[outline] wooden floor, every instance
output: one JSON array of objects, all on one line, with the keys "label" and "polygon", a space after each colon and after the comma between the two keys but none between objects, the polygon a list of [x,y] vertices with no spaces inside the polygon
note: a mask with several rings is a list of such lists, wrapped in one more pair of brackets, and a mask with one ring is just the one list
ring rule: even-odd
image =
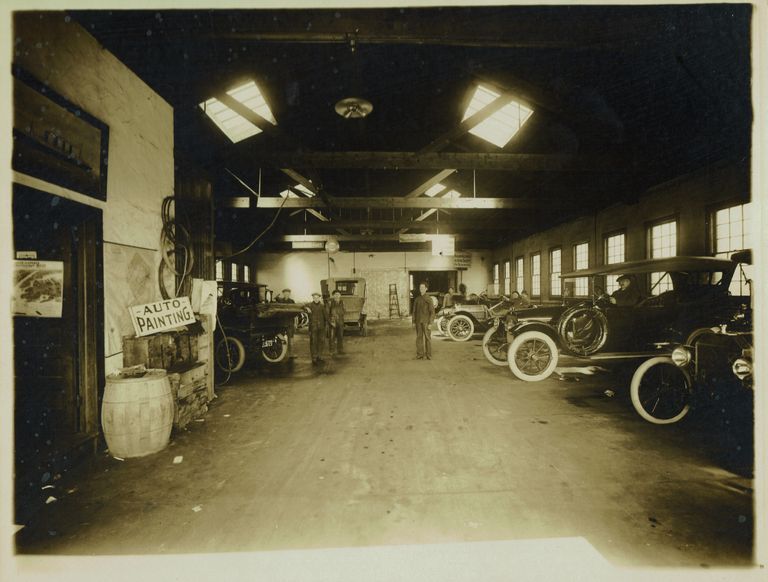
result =
[{"label": "wooden floor", "polygon": [[644,423],[632,410],[626,391],[613,375],[576,381],[518,382],[506,368],[492,366],[483,358],[478,339],[461,344],[434,338],[432,361],[415,360],[415,334],[406,321],[372,323],[370,337],[347,337],[346,354],[318,368],[310,364],[306,334],[298,334],[294,364],[246,369],[221,388],[205,420],[173,435],[170,447],[152,456],[120,462],[102,452],[90,465],[62,477],[53,493],[59,501],[43,506],[36,520],[17,534],[18,552],[36,554],[157,554],[327,548],[562,538],[583,538],[613,565],[710,567],[749,564],[752,558],[752,480],[731,471],[720,450],[700,438],[707,429],[688,422],[665,428]]}]

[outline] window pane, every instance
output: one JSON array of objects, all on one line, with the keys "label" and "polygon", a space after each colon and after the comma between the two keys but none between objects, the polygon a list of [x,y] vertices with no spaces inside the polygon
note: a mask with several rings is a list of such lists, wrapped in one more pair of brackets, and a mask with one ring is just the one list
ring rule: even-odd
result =
[{"label": "window pane", "polygon": [[540,270],[541,264],[541,260],[540,254],[536,254],[531,256],[531,273],[532,281],[531,296],[541,296],[541,274]]},{"label": "window pane", "polygon": [[658,258],[671,257],[675,256],[677,252],[676,243],[676,221],[665,222],[651,227],[651,258]]},{"label": "window pane", "polygon": [[524,261],[522,257],[516,259],[516,291],[520,292],[520,291],[524,290]]},{"label": "window pane", "polygon": [[232,262],[231,267],[231,281],[236,282],[238,281],[238,265]]},{"label": "window pane", "polygon": [[[715,238],[713,242],[713,246],[716,256],[727,258],[734,252],[750,247],[750,222],[751,202],[719,210],[714,213],[715,229]],[[749,289],[744,275],[739,268],[734,274],[729,290],[732,295],[745,296],[749,294]]]},{"label": "window pane", "polygon": [[215,274],[216,280],[220,281],[224,279],[223,271],[224,273],[224,268],[223,261],[221,260],[216,260],[215,263]]},{"label": "window pane", "polygon": [[549,263],[550,273],[550,296],[558,296],[562,295],[562,284],[560,276],[561,275],[562,255],[561,249],[555,249],[550,252],[550,259]]}]

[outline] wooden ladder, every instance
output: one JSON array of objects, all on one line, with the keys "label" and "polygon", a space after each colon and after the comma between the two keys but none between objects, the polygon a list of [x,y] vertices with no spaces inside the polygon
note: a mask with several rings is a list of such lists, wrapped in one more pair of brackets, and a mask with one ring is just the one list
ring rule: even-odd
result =
[{"label": "wooden ladder", "polygon": [[389,284],[389,318],[392,318],[394,314],[395,316],[400,317],[399,298],[398,300],[397,288],[396,284]]}]

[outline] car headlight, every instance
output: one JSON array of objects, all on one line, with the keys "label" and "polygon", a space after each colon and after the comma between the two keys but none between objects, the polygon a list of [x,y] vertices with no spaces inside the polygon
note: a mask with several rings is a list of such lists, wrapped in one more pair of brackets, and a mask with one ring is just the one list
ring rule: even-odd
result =
[{"label": "car headlight", "polygon": [[682,346],[677,346],[673,351],[671,355],[672,360],[675,365],[679,367],[683,367],[687,366],[690,362],[692,357],[690,351],[686,347]]},{"label": "car headlight", "polygon": [[744,379],[752,374],[752,362],[745,358],[737,358],[734,362],[732,366],[732,370],[735,376],[737,376],[740,380],[744,380]]}]

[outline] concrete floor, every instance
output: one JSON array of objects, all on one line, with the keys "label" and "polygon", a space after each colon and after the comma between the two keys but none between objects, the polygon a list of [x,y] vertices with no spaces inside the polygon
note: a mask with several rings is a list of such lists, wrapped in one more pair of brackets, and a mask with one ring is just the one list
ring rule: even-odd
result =
[{"label": "concrete floor", "polygon": [[[347,353],[320,370],[310,365],[306,334],[297,335],[298,359],[291,365],[245,369],[220,389],[204,422],[193,422],[187,430],[172,434],[170,447],[150,457],[118,461],[104,454],[65,475],[41,496],[55,495],[59,501],[42,507],[35,520],[15,535],[19,554],[150,554],[298,549],[583,537],[613,565],[714,567],[750,565],[752,558],[752,480],[729,469],[708,428],[689,421],[670,427],[651,426],[637,416],[615,376],[569,381],[518,382],[506,368],[491,366],[482,355],[479,338],[462,344],[434,338],[432,361],[415,361],[414,333],[406,321],[373,323],[369,338],[347,337]],[[618,393],[610,399],[603,392],[609,387]]]}]

